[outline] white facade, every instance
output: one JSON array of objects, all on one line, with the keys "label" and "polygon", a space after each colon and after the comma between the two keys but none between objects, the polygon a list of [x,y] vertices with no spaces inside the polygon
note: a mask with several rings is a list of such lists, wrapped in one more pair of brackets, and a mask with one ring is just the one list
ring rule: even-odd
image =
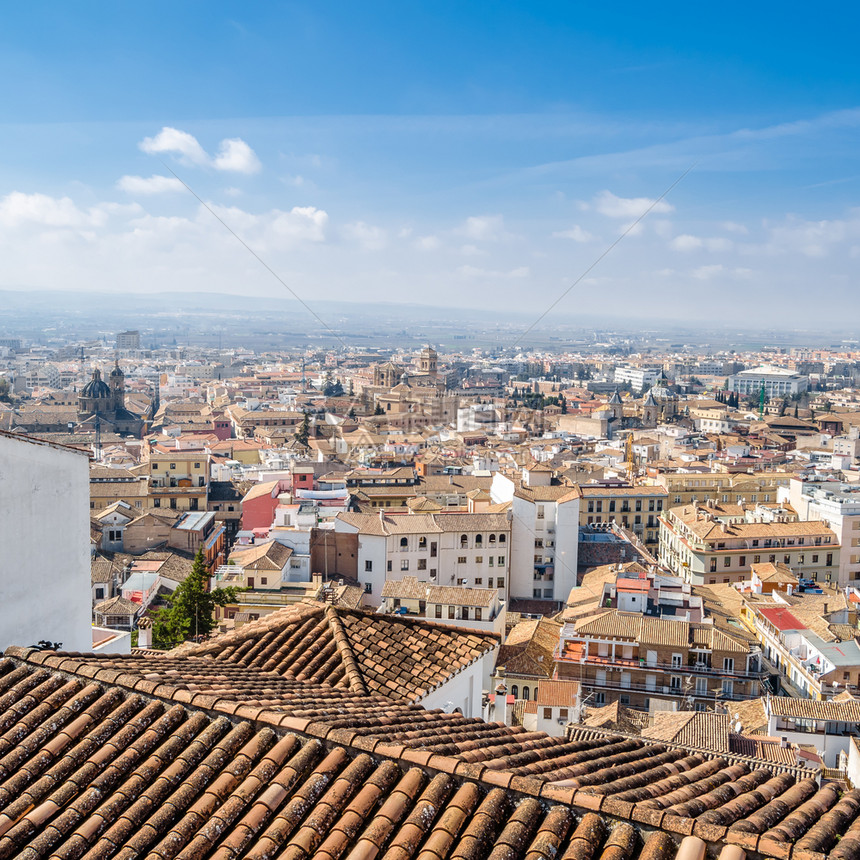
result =
[{"label": "white facade", "polygon": [[452,676],[445,682],[419,701],[420,706],[429,709],[439,708],[450,713],[458,710],[467,718],[482,718],[482,691],[488,690],[498,648],[494,648]]},{"label": "white facade", "polygon": [[[564,601],[577,581],[580,498],[572,495],[563,502],[533,500],[517,493],[515,483],[505,475],[496,472],[490,492],[494,503],[512,501],[510,598],[536,598]],[[540,487],[536,487],[536,495],[540,498]]]},{"label": "white facade", "polygon": [[614,382],[618,384],[630,383],[632,390],[641,392],[655,385],[660,374],[660,368],[647,368],[631,366],[617,366],[614,371]]},{"label": "white facade", "polygon": [[0,649],[12,645],[31,646],[42,640],[61,643],[64,651],[92,651],[89,512],[89,461],[86,453],[34,439],[0,432],[0,527],[6,572],[0,580]]},{"label": "white facade", "polygon": [[773,366],[763,366],[743,371],[728,378],[728,390],[746,395],[757,395],[763,387],[768,398],[781,398],[789,395],[801,393],[808,390],[809,378],[786,369]]},{"label": "white facade", "polygon": [[[507,600],[510,574],[512,533],[505,516],[459,513],[440,513],[433,517],[434,525],[428,524],[429,517],[398,514],[380,522],[381,526],[371,531],[351,515],[342,515],[335,520],[335,531],[358,534],[357,578],[365,587],[365,604],[375,607],[381,605],[383,584],[387,580],[395,580],[410,576],[432,585],[493,588],[498,590],[500,599]],[[488,516],[497,522],[492,526],[487,523]]]},{"label": "white facade", "polygon": [[860,488],[853,484],[842,484],[838,482],[805,482],[792,477],[787,491],[780,488],[779,499],[791,503],[801,519],[824,521],[838,537],[841,548],[838,581],[840,587],[860,585]]}]

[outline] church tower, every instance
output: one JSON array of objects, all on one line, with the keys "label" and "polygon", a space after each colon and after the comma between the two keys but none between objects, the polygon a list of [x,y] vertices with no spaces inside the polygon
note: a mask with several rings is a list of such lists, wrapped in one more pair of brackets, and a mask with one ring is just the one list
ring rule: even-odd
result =
[{"label": "church tower", "polygon": [[438,369],[438,356],[436,351],[430,345],[426,345],[419,355],[419,370],[421,374],[427,375],[434,379],[436,378]]},{"label": "church tower", "polygon": [[119,366],[117,360],[114,368],[111,372],[109,378],[109,384],[112,404],[111,408],[115,412],[123,410],[125,405],[124,397],[125,378],[123,372]]}]

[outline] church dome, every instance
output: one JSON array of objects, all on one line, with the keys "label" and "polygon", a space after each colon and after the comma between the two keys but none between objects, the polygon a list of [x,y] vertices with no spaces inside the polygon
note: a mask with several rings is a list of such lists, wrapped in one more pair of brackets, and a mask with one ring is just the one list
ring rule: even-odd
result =
[{"label": "church dome", "polygon": [[117,363],[110,373],[110,378],[125,377],[123,372]]},{"label": "church dome", "polygon": [[109,386],[102,380],[100,370],[96,369],[93,373],[91,381],[86,384],[81,391],[81,397],[86,398],[109,398],[111,394]]}]

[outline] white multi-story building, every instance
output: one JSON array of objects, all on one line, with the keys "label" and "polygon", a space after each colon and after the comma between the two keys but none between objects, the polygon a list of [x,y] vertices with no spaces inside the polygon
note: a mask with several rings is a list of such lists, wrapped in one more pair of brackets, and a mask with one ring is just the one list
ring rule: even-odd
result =
[{"label": "white multi-story building", "polygon": [[620,365],[615,368],[614,373],[614,382],[617,384],[629,383],[633,390],[641,392],[655,385],[660,375],[661,367],[641,367],[626,365]]},{"label": "white multi-story building", "polygon": [[377,514],[342,513],[335,519],[335,531],[358,534],[357,578],[364,584],[366,605],[380,606],[384,581],[413,576],[420,582],[436,585],[487,588],[497,589],[501,599],[507,599],[511,556],[511,521],[507,513],[442,512],[426,514],[411,513],[395,514],[381,512]]},{"label": "white multi-story building", "polygon": [[787,369],[768,365],[763,366],[742,371],[728,378],[728,390],[744,395],[757,395],[763,387],[767,398],[780,398],[808,391],[809,378]]},{"label": "white multi-story building", "polygon": [[779,488],[779,499],[790,503],[802,519],[822,521],[837,535],[841,548],[838,581],[839,587],[860,586],[860,488],[855,484],[844,484],[837,481],[805,481],[792,477],[787,488]]},{"label": "white multi-story building", "polygon": [[89,507],[89,464],[86,452],[28,437],[0,431],[0,474],[3,478],[0,493],[0,522],[2,526],[5,573],[0,581],[0,649],[11,645],[32,646],[43,640],[61,644],[68,651],[92,651]]},{"label": "white multi-story building", "polygon": [[563,484],[553,477],[553,470],[541,463],[523,469],[521,476],[510,476],[500,473],[494,475],[490,493],[494,503],[511,502],[511,521],[512,543],[510,597],[514,598],[564,600],[577,582],[578,547],[581,493],[578,488]]}]

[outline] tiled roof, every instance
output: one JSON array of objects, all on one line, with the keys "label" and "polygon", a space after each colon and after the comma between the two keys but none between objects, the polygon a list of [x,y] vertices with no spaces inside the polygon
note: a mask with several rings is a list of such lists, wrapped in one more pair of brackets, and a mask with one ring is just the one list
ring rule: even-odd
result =
[{"label": "tiled roof", "polygon": [[554,654],[558,644],[561,625],[557,622],[544,618],[521,621],[509,633],[497,656],[496,667],[505,669],[508,674],[532,676],[542,678],[551,678],[554,673]]},{"label": "tiled roof", "polygon": [[692,647],[704,647],[715,651],[746,654],[748,649],[745,643],[734,638],[712,624],[651,617],[636,613],[627,613],[616,610],[610,610],[599,615],[576,621],[576,632],[578,636],[625,639],[644,644],[685,648]]},{"label": "tiled roof", "polygon": [[860,723],[860,701],[823,701],[785,697],[769,697],[767,705],[771,714],[790,718],[826,720],[853,723]]},{"label": "tiled roof", "polygon": [[642,728],[641,736],[670,743],[718,751],[727,751],[729,746],[729,728],[730,718],[728,714],[697,712],[657,712],[650,726]]},{"label": "tiled roof", "polygon": [[303,603],[276,611],[235,631],[199,644],[182,645],[178,652],[190,656],[204,656],[248,668],[253,667],[288,678],[311,681],[361,693],[378,693],[396,701],[418,701],[458,671],[498,645],[498,636],[405,618],[385,616],[311,603]]},{"label": "tiled roof", "polygon": [[860,791],[841,795],[839,788],[799,777],[805,771],[779,764],[728,762],[720,756],[584,729],[567,739],[443,713],[203,657],[71,655],[12,648],[0,666],[0,857],[177,858],[340,858],[358,860],[423,858],[621,860],[673,860],[679,838],[694,833],[682,856],[701,860],[707,841],[715,854],[727,844],[780,860],[821,860],[828,851],[837,860],[850,860],[860,848]]}]

